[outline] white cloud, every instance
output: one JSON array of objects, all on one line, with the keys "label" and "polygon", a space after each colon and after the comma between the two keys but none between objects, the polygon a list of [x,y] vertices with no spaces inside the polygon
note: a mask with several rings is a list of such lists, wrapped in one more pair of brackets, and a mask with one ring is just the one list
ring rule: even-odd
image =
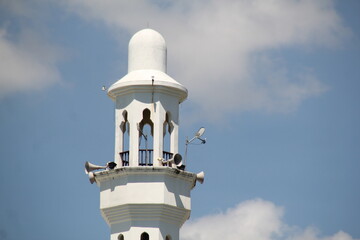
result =
[{"label": "white cloud", "polygon": [[342,231],[340,231],[331,236],[319,237],[319,231],[313,227],[308,227],[303,231],[294,235],[293,236],[288,238],[290,240],[355,240],[353,237],[348,234]]},{"label": "white cloud", "polygon": [[[0,2],[0,7],[7,10],[8,14],[2,18],[5,20],[0,27],[0,54],[1,58],[0,65],[0,97],[31,90],[39,90],[60,81],[60,74],[56,66],[57,61],[60,59],[60,55],[55,47],[49,44],[41,38],[40,32],[36,28],[32,28],[30,17],[37,12],[31,6],[20,1]],[[18,30],[12,32],[8,31],[8,28],[13,28]],[[13,21],[17,18],[21,19],[21,21]]]},{"label": "white cloud", "polygon": [[224,213],[220,213],[213,215],[203,217],[199,219],[187,222],[183,227],[180,234],[182,240],[212,240],[219,239],[226,240],[235,239],[258,240],[278,240],[282,239],[291,240],[354,240],[350,235],[344,232],[340,231],[332,236],[320,237],[318,232],[315,228],[311,227],[302,230],[295,226],[288,226],[282,220],[283,212],[283,208],[277,206],[271,202],[259,199],[242,202],[234,208],[229,209]]},{"label": "white cloud", "polygon": [[5,28],[0,30],[0,53],[2,60],[0,64],[0,96],[2,96],[18,92],[30,90],[37,90],[42,89],[60,80],[59,73],[55,66],[55,57],[51,54],[52,49],[44,45],[40,42],[30,33],[24,33],[20,42],[16,43],[8,40]]},{"label": "white cloud", "polygon": [[283,210],[272,203],[258,199],[244,202],[235,207],[236,208],[229,209],[224,213],[204,217],[194,221],[191,221],[185,224],[181,231],[181,236],[183,240],[190,240],[195,239],[199,240],[206,239],[221,239],[225,240],[230,239],[265,240],[271,240],[273,235],[279,235],[281,232],[281,217],[283,213]]},{"label": "white cloud", "polygon": [[[224,113],[251,110],[263,110],[279,112],[293,111],[304,99],[321,94],[327,89],[326,85],[316,78],[316,74],[311,71],[289,71],[285,65],[273,60],[269,51],[275,49],[285,49],[298,47],[313,49],[317,47],[334,46],[341,43],[343,37],[350,32],[344,27],[331,1],[291,0],[278,0],[266,1],[262,0],[190,1],[145,1],[120,1],[108,0],[104,1],[90,0],[64,0],[67,4],[68,9],[88,20],[102,21],[115,33],[127,30],[132,34],[150,23],[150,26],[162,33],[167,41],[169,57],[169,74],[182,83],[189,89],[190,97],[200,108],[204,113],[213,118],[219,117]],[[262,63],[253,59],[259,54],[267,58],[272,63],[273,68],[262,69]],[[263,74],[256,74],[260,70]]]}]

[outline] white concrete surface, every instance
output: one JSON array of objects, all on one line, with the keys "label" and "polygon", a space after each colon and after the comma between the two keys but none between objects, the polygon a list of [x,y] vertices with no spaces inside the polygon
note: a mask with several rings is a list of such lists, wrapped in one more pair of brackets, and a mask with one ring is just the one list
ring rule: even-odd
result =
[{"label": "white concrete surface", "polygon": [[179,240],[179,229],[190,216],[191,205],[190,192],[195,185],[196,181],[196,174],[191,173],[167,167],[125,167],[112,170],[105,170],[96,174],[96,182],[100,189],[100,206],[101,214],[111,229],[111,239],[117,239],[120,233],[127,239],[140,239],[141,233],[146,232],[150,235],[152,240],[164,240],[167,235],[171,236],[172,240]]},{"label": "white concrete surface", "polygon": [[[129,59],[128,74],[113,84],[108,91],[108,96],[115,101],[115,161],[118,165],[115,169],[102,171],[94,173],[95,181],[100,188],[100,209],[103,217],[111,229],[111,240],[140,240],[143,233],[149,234],[151,240],[179,240],[179,229],[190,216],[191,206],[190,192],[196,182],[196,174],[179,170],[174,166],[163,166],[162,162],[156,159],[163,157],[165,131],[170,128],[169,137],[165,139],[169,142],[170,152],[174,154],[178,153],[179,111],[179,104],[187,98],[187,89],[166,73],[166,44],[164,38],[156,31],[149,29],[144,29],[135,34],[131,39],[129,45]],[[153,145],[147,147],[153,150],[153,166],[139,166],[139,139],[140,133],[137,126],[142,127],[144,123],[152,123]],[[124,166],[119,153],[129,151],[129,166]],[[145,115],[149,112],[150,116]]]}]

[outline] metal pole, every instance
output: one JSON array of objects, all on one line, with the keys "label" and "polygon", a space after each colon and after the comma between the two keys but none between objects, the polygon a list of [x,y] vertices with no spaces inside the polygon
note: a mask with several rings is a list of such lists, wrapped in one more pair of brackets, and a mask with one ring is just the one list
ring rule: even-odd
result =
[{"label": "metal pole", "polygon": [[185,154],[184,159],[184,165],[186,165],[187,156],[188,144],[189,144],[188,137],[186,137],[185,150],[185,152],[184,156]]}]

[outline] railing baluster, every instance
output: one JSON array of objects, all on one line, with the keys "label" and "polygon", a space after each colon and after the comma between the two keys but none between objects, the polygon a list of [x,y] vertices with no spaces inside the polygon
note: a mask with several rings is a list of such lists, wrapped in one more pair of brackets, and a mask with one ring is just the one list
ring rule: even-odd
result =
[{"label": "railing baluster", "polygon": [[[153,150],[151,149],[139,149],[139,155],[138,165],[141,166],[153,166]],[[122,160],[122,166],[129,166],[129,151],[125,151],[119,153]],[[163,158],[164,160],[168,160],[172,158],[173,157],[173,153],[163,151]],[[167,166],[167,164],[164,164],[164,166]]]},{"label": "railing baluster", "polygon": [[122,161],[122,166],[129,166],[129,151],[123,151],[125,152],[121,152],[119,153]]}]

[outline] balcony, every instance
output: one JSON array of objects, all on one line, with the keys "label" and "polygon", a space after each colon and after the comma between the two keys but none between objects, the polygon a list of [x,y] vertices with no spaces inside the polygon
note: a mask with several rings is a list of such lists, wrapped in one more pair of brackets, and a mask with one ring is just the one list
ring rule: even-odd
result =
[{"label": "balcony", "polygon": [[[138,165],[139,166],[153,166],[153,149],[139,149],[139,153],[138,160],[139,158]],[[129,166],[129,151],[125,151],[119,153],[122,160],[122,166]],[[173,153],[163,151],[163,159],[165,160],[169,160],[173,155]],[[164,164],[164,166],[167,166],[167,164]]]}]

